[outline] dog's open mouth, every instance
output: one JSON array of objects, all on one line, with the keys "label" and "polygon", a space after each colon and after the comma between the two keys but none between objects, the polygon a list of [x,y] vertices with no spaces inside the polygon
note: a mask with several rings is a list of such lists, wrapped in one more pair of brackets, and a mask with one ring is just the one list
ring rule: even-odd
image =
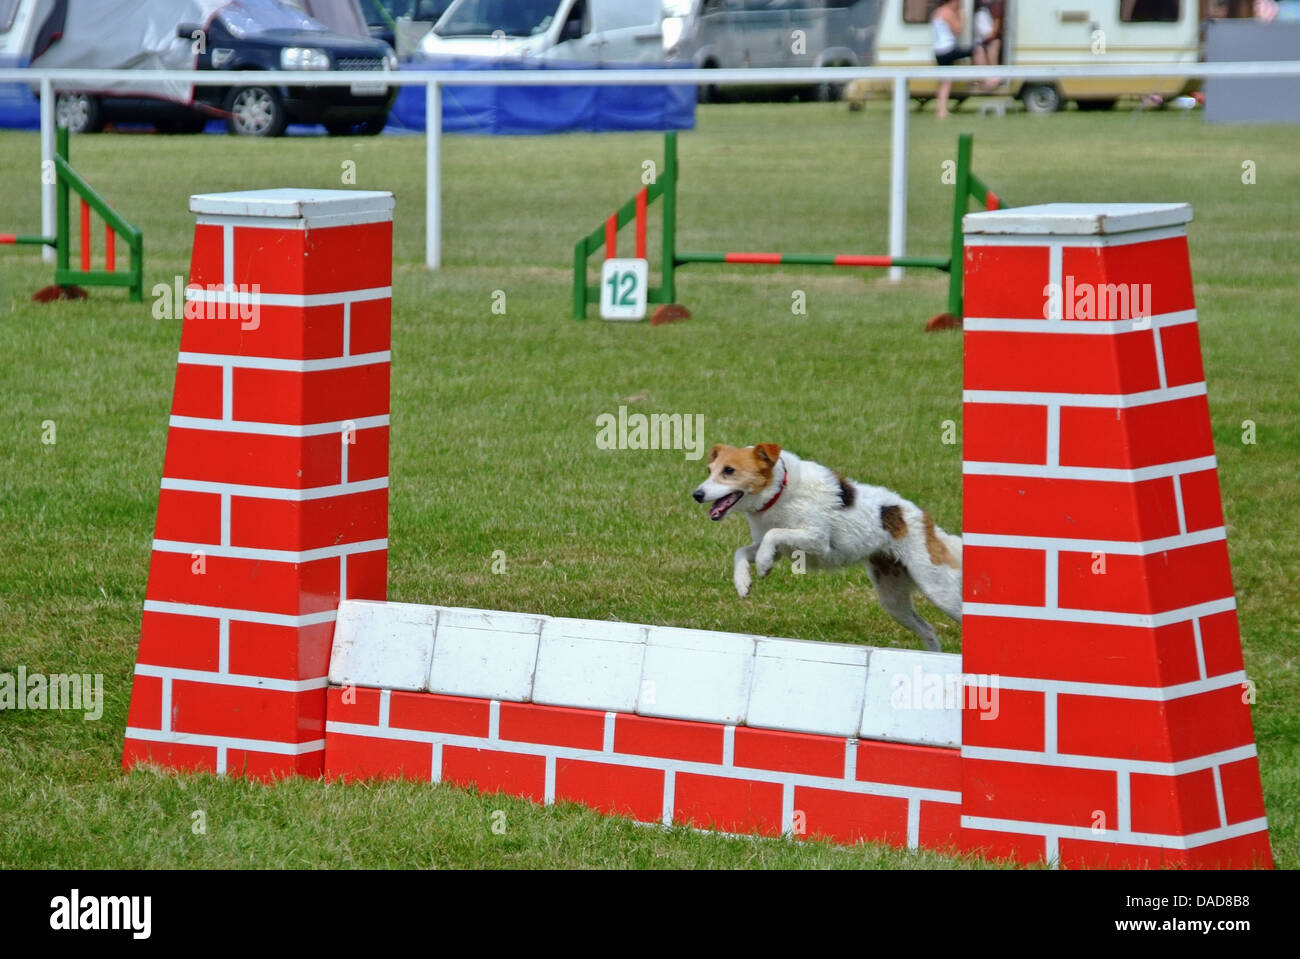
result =
[{"label": "dog's open mouth", "polygon": [[714,521],[721,520],[727,513],[739,500],[743,496],[743,492],[739,491],[734,491],[713,502],[710,507],[709,512],[710,519]]}]

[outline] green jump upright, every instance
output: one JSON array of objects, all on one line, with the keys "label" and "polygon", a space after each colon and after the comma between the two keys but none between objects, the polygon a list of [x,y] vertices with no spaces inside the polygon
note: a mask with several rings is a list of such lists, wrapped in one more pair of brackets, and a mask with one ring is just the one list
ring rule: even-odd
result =
[{"label": "green jump upright", "polygon": [[676,184],[677,173],[676,130],[665,133],[665,154],[663,168],[657,173],[654,181],[625,203],[600,226],[576,242],[574,252],[573,315],[576,320],[585,320],[588,303],[599,299],[599,288],[586,283],[587,260],[594,254],[607,246],[612,235],[616,235],[618,229],[638,218],[638,200],[644,192],[645,198],[637,228],[643,234],[645,228],[644,219],[651,204],[662,200],[663,211],[661,285],[647,290],[647,302],[654,304],[671,304],[675,298],[674,268],[677,264],[675,250]]},{"label": "green jump upright", "polygon": [[[69,134],[67,128],[57,128],[56,133],[56,151],[53,159],[56,201],[56,236],[0,234],[0,244],[37,245],[52,247],[55,251],[55,286],[70,287],[78,285],[126,287],[132,302],[143,302],[143,233],[123,218],[71,167],[69,160]],[[90,269],[90,214],[92,210],[103,219],[107,227],[105,239],[105,270]],[[72,192],[82,200],[80,268],[73,268],[71,261],[71,235],[70,212]],[[119,235],[125,240],[130,260],[127,270],[116,270],[116,239]]]},{"label": "green jump upright", "polygon": [[[141,230],[128,222],[101,197],[71,166],[69,160],[69,134],[67,129],[59,127],[56,134],[56,154],[54,159],[57,181],[56,219],[57,227],[55,285],[115,286],[128,288],[130,302],[143,302],[143,236]],[[73,191],[91,209],[101,217],[114,233],[126,241],[130,254],[130,267],[126,270],[89,270],[89,251],[83,247],[81,269],[71,267],[70,196]],[[83,221],[83,244],[88,238],[88,226]]]}]

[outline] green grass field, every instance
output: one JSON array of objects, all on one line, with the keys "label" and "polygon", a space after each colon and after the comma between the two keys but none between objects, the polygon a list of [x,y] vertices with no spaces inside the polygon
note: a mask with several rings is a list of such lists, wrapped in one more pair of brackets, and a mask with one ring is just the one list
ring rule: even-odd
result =
[{"label": "green grass field", "polygon": [[[596,416],[619,409],[704,414],[706,443],[772,441],[925,504],[946,529],[960,530],[960,446],[941,442],[943,420],[961,421],[961,337],[920,331],[944,303],[945,277],[916,271],[895,287],[878,272],[696,266],[680,271],[677,297],[696,317],[665,327],[569,320],[572,244],[638,188],[643,161],[659,159],[662,139],[653,133],[444,140],[444,270],[423,269],[423,138],[249,140],[105,134],[73,138],[72,164],[146,234],[146,289],[187,272],[191,234],[190,194],[277,186],[340,187],[345,161],[355,162],[357,187],[396,194],[390,596],[393,600],[498,608],[878,645],[916,646],[915,638],[878,609],[863,571],[796,577],[785,564],[741,603],[730,585],[730,554],[747,536],[743,522],[711,523],[688,495],[705,470],[678,451],[602,451],[595,446]],[[52,277],[31,248],[2,248],[0,264],[0,671],[103,673],[107,703],[98,723],[60,712],[0,712],[0,867],[962,867],[978,862],[878,848],[720,838],[637,826],[570,806],[547,807],[440,786],[399,783],[347,786],[300,780],[271,785],[142,771],[124,777],[119,767],[179,338],[179,321],[157,319],[119,291],[93,291],[90,302],[35,306],[27,297]],[[937,120],[927,111],[912,122],[909,252],[944,254],[951,199],[939,176],[961,130],[975,132],[975,168],[1011,205],[1051,201],[1192,201],[1190,240],[1209,391],[1248,672],[1259,688],[1254,720],[1277,864],[1300,866],[1300,670],[1297,665],[1300,418],[1294,229],[1300,172],[1294,129],[1205,127],[1199,114],[1131,112]],[[680,137],[679,248],[883,254],[887,229],[889,112],[816,104],[731,104],[700,108],[697,130]],[[39,231],[39,152],[36,134],[0,133],[0,231]],[[943,619],[944,649],[959,649],[958,631]],[[791,314],[793,291],[805,291],[808,315]],[[507,573],[491,573],[493,551],[505,551]],[[506,811],[506,834],[492,832],[494,810]],[[1243,444],[1243,420],[1256,424],[1257,443]],[[42,443],[46,420],[56,422],[56,443]],[[505,292],[506,314],[493,313],[494,291]],[[1244,162],[1254,164],[1256,183],[1242,183]],[[201,809],[207,832],[191,829]]]}]

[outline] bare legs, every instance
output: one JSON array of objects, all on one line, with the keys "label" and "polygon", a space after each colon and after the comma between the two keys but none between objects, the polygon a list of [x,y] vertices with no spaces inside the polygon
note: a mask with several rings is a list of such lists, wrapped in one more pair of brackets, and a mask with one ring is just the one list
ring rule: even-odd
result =
[{"label": "bare legs", "polygon": [[[951,92],[952,81],[946,80],[941,82],[937,90],[937,118],[942,119],[948,118],[951,114],[948,108],[948,103]],[[983,47],[977,47],[972,51],[971,58],[973,65],[980,66],[988,66],[990,62]],[[988,90],[994,89],[1000,85],[1000,81],[994,80],[981,81],[981,86]]]}]

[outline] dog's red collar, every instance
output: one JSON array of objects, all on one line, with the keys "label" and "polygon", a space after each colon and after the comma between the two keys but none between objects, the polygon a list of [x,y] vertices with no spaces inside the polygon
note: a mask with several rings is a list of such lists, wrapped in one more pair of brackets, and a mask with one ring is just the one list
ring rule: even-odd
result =
[{"label": "dog's red collar", "polygon": [[785,489],[788,477],[788,468],[784,468],[780,486],[774,496],[765,504],[758,509],[755,513],[760,513],[765,511],[774,505],[780,497]]}]

